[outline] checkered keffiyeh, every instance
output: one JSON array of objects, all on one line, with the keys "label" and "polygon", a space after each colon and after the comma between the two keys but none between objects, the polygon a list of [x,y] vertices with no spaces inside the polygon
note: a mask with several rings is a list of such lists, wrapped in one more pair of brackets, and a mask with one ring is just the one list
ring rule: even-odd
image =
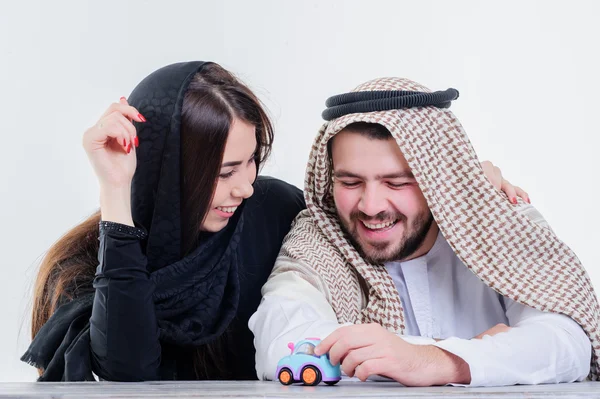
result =
[{"label": "checkered keffiyeh", "polygon": [[[598,380],[600,349],[598,301],[588,274],[572,250],[549,229],[536,224],[522,210],[525,204],[512,205],[504,194],[495,189],[486,177],[464,129],[450,110],[428,106],[387,111],[349,114],[324,124],[314,141],[305,177],[305,194],[307,209],[300,214],[285,241],[274,274],[286,271],[289,258],[303,270],[303,275],[326,295],[340,322],[362,323],[375,322],[396,333],[403,333],[405,326],[402,305],[393,281],[386,268],[366,262],[346,238],[337,218],[331,190],[330,163],[327,151],[327,142],[344,127],[355,122],[379,123],[390,131],[410,166],[443,235],[461,261],[487,285],[502,295],[538,310],[565,314],[577,322],[586,332],[593,347],[590,379]],[[354,91],[396,90],[431,92],[426,88],[410,80],[398,78],[381,78],[360,85]]]}]

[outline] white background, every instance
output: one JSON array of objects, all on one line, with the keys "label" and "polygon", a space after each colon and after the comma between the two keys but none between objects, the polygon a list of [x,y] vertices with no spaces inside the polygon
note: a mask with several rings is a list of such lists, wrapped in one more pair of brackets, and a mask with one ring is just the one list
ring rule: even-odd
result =
[{"label": "white background", "polygon": [[312,140],[322,122],[320,116],[326,97],[349,90],[364,81],[383,76],[409,77],[435,90],[456,87],[462,95],[451,107],[465,127],[481,159],[493,160],[509,180],[525,188],[559,236],[575,250],[598,288],[600,284],[600,267],[594,247],[599,244],[598,136],[600,123],[600,72],[598,54],[600,3],[593,1],[368,1],[88,1],[13,1],[0,4],[0,257],[0,381],[32,380],[37,373],[18,360],[28,344],[31,285],[43,252],[62,234],[98,207],[98,186],[81,146],[81,134],[121,95],[127,96],[137,82],[154,70],[169,63],[195,59],[216,61],[237,74],[255,90],[270,110],[277,127],[274,154],[265,172],[302,187],[306,162]]}]

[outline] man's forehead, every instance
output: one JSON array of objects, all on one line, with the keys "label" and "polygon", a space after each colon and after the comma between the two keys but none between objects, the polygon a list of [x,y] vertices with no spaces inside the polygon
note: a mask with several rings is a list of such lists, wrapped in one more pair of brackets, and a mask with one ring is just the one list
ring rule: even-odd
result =
[{"label": "man's forehead", "polygon": [[350,169],[344,168],[334,168],[333,173],[334,178],[359,178],[363,179],[372,178],[376,180],[397,179],[414,179],[414,175],[410,169],[406,170],[399,170],[395,172],[377,173],[371,177],[368,170],[364,170],[356,171]]},{"label": "man's forehead", "polygon": [[374,138],[353,131],[343,132],[338,133],[336,141],[329,141],[335,143],[332,149],[331,157],[334,176],[339,177],[366,176],[377,179],[396,178],[414,178],[410,167],[396,141],[391,136]]}]

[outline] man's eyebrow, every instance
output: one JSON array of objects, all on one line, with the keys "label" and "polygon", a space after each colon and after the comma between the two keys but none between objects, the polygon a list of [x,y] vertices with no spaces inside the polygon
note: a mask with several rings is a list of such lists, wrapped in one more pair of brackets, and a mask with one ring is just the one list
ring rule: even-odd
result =
[{"label": "man's eyebrow", "polygon": [[343,178],[347,177],[352,178],[364,179],[364,177],[354,173],[344,170],[337,170],[339,171],[334,171],[333,176],[337,178]]},{"label": "man's eyebrow", "polygon": [[[413,173],[409,171],[405,171],[401,172],[393,173],[382,175],[378,175],[374,177],[378,180],[385,179],[400,179],[398,178],[414,179]],[[337,178],[351,178],[364,179],[364,177],[358,174],[344,170],[337,170],[339,171],[334,171],[333,176]]]},{"label": "man's eyebrow", "polygon": [[392,174],[378,175],[377,174],[376,179],[380,180],[383,179],[392,179],[399,178],[414,179],[414,174],[410,171],[403,171],[405,172],[391,173]]}]

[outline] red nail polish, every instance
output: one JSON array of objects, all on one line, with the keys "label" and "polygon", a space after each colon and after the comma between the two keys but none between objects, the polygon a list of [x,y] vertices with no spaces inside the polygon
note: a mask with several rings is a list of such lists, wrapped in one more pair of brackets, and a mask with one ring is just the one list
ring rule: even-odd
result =
[{"label": "red nail polish", "polygon": [[145,117],[141,114],[138,114],[138,118],[142,121],[140,122],[146,122],[146,121]]},{"label": "red nail polish", "polygon": [[511,200],[511,201],[513,204],[517,204],[517,200],[516,197],[513,197]]},{"label": "red nail polish", "polygon": [[129,154],[131,150],[131,144],[132,143],[128,144],[127,149],[127,154]]},{"label": "red nail polish", "polygon": [[122,100],[126,100],[127,99],[123,96],[120,97],[121,102]]},{"label": "red nail polish", "polygon": [[123,139],[123,146],[126,147],[127,146],[126,139]]},{"label": "red nail polish", "polygon": [[139,147],[139,140],[137,136],[135,136],[134,139],[134,144],[136,148]]}]

